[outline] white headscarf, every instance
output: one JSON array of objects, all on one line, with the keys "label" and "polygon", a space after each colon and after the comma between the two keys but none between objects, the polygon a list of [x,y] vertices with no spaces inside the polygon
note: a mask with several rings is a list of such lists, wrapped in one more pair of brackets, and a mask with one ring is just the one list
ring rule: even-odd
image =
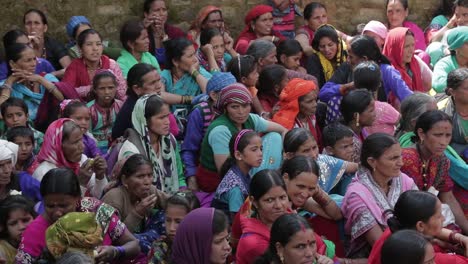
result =
[{"label": "white headscarf", "polygon": [[18,151],[18,145],[14,143],[5,140],[1,140],[0,138],[0,161],[11,159],[13,167],[14,166],[15,166],[17,161]]}]

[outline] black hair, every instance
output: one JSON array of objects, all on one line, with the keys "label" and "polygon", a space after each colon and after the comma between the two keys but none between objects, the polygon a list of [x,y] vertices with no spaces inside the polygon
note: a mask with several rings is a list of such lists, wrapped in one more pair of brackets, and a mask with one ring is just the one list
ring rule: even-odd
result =
[{"label": "black hair", "polygon": [[[251,139],[259,135],[254,131],[249,131],[245,132],[242,130],[240,130],[232,136],[229,142],[229,148],[230,154],[229,156],[223,164],[220,170],[220,173],[221,177],[225,177],[224,176],[229,170],[232,166],[236,164],[235,154],[236,149],[237,151],[243,152],[246,147],[250,144]],[[241,132],[243,133],[239,139],[237,139],[237,138]],[[237,146],[235,151],[235,144],[237,140]]]},{"label": "black hair", "polygon": [[418,133],[419,128],[420,129],[424,132],[422,133],[427,133],[435,124],[439,122],[446,121],[452,124],[452,120],[450,116],[444,112],[439,110],[431,110],[433,111],[428,111],[424,113],[417,119],[416,124],[414,130],[415,136],[412,138],[413,142],[419,142],[420,140]]},{"label": "black hair", "polygon": [[355,112],[360,114],[365,111],[372,101],[373,97],[371,93],[366,89],[357,89],[351,91],[342,98],[342,101],[340,106],[340,110],[342,114],[345,124],[348,124],[355,119]]},{"label": "black hair", "polygon": [[38,14],[41,18],[41,22],[46,25],[48,25],[48,21],[46,16],[45,13],[40,10],[36,9],[33,8],[26,11],[23,17],[23,22],[25,25],[26,21],[26,16],[31,13],[35,13]]},{"label": "black hair", "polygon": [[293,39],[288,39],[279,43],[277,49],[277,59],[280,63],[281,61],[280,59],[283,54],[287,57],[296,55],[301,52],[303,52],[302,46],[300,44],[297,40]]},{"label": "black hair", "polygon": [[17,39],[22,36],[26,36],[27,38],[27,34],[23,31],[18,29],[13,29],[15,30],[11,30],[5,33],[2,40],[3,40],[3,45],[5,49],[9,46],[17,43]]},{"label": "black hair", "polygon": [[166,2],[163,0],[145,0],[143,6],[143,10],[145,13],[149,13],[149,12],[151,8],[152,3],[158,1]]},{"label": "black hair", "polygon": [[154,94],[150,96],[149,97],[145,106],[145,110],[144,115],[145,119],[148,120],[152,117],[160,113],[163,106],[167,104],[162,100],[162,98],[161,97],[155,94]]},{"label": "black hair", "polygon": [[228,218],[225,213],[221,210],[217,209],[214,209],[214,211],[212,223],[212,233],[213,237],[218,234],[226,230],[229,226],[229,222]]},{"label": "black hair", "polygon": [[468,8],[468,0],[455,0],[454,2],[454,6],[456,6]]},{"label": "black hair", "polygon": [[180,60],[182,56],[183,56],[186,49],[187,48],[193,45],[193,43],[189,40],[185,38],[178,38],[176,39],[172,39],[168,40],[163,43],[165,49],[166,55],[166,59],[165,64],[167,69],[171,69],[175,66],[173,62],[173,61],[177,61]]},{"label": "black hair", "polygon": [[318,8],[322,8],[326,10],[326,6],[324,4],[317,2],[312,2],[308,4],[307,4],[304,9],[303,15],[305,20],[309,20],[310,19],[312,15],[314,10]]},{"label": "black hair", "polygon": [[122,45],[125,50],[130,51],[131,47],[128,44],[128,42],[135,42],[140,36],[142,31],[146,29],[141,21],[137,20],[132,20],[125,22],[120,31],[120,40]]},{"label": "black hair", "polygon": [[452,0],[440,0],[440,4],[437,10],[433,13],[432,17],[435,17],[439,15],[444,15],[442,16],[448,17],[452,16],[454,11],[454,1]]},{"label": "black hair", "polygon": [[468,79],[468,68],[460,68],[453,70],[448,74],[447,81],[447,88],[452,88],[450,89],[456,90],[462,85],[464,81]]},{"label": "black hair", "polygon": [[435,195],[429,192],[414,190],[408,190],[400,195],[395,205],[393,210],[389,210],[388,212],[393,214],[386,222],[393,233],[405,229],[415,229],[418,222],[421,221],[425,223],[436,213],[436,207],[438,199]]},{"label": "black hair", "polygon": [[[85,25],[90,26],[88,27],[92,28],[92,25],[90,23],[86,22],[81,22],[77,24],[76,24],[74,28],[72,30],[72,38],[76,39],[79,37],[76,34],[78,30],[81,27],[79,26]],[[98,33],[101,39],[102,41],[102,38],[100,34]]]},{"label": "black hair", "polygon": [[365,61],[358,64],[353,70],[353,78],[355,87],[365,88],[371,92],[376,92],[382,84],[381,72],[378,64],[372,61]]},{"label": "black hair", "polygon": [[232,58],[230,62],[227,65],[227,72],[231,72],[235,77],[237,82],[241,82],[242,77],[248,77],[248,75],[252,73],[256,68],[257,70],[257,65],[254,57],[250,55],[239,55],[239,56]]},{"label": "black hair", "polygon": [[384,242],[382,247],[380,260],[382,264],[392,264],[396,263],[401,264],[408,264],[423,263],[427,246],[430,245],[430,242],[426,240],[424,236],[418,232],[413,230],[403,230],[393,234]]},{"label": "black hair", "polygon": [[282,187],[286,192],[286,186],[280,174],[277,170],[265,169],[258,172],[252,177],[249,188],[249,193],[256,201],[260,200],[262,196],[263,196],[272,188],[278,186]]},{"label": "black hair", "polygon": [[354,134],[352,130],[348,127],[344,125],[337,122],[336,122],[327,126],[323,129],[322,138],[323,145],[324,147],[331,146],[329,147],[334,147],[337,142],[342,139],[348,137],[353,137]]},{"label": "black hair", "polygon": [[165,211],[168,207],[172,205],[177,206],[181,206],[185,208],[187,214],[191,211],[200,207],[200,202],[196,195],[191,191],[189,190],[185,190],[183,191],[179,191],[177,192],[167,199],[166,204]]},{"label": "black hair", "polygon": [[294,128],[289,131],[286,134],[283,141],[283,151],[286,153],[290,152],[293,153],[297,152],[301,145],[302,146],[307,140],[311,139],[315,142],[315,139],[309,130],[304,128]]},{"label": "black hair", "polygon": [[63,128],[62,143],[69,138],[72,132],[78,129],[78,130],[82,130],[81,129],[78,124],[73,121],[66,121],[65,123],[64,121]]},{"label": "black hair", "polygon": [[387,9],[388,5],[390,2],[390,1],[394,2],[397,1],[401,3],[405,10],[407,10],[409,6],[408,4],[408,0],[386,0],[385,8]]},{"label": "black hair", "polygon": [[135,84],[138,88],[143,86],[143,76],[152,71],[153,71],[157,70],[152,65],[145,63],[138,63],[131,67],[129,71],[128,70],[127,81],[127,90],[126,92],[127,96],[137,98],[138,96],[132,88]]},{"label": "black hair", "polygon": [[[82,252],[78,251],[69,251],[64,254],[58,259],[56,260],[55,264],[82,264],[93,263],[93,259],[88,255]],[[39,261],[39,263],[43,263],[41,262]]]},{"label": "black hair", "polygon": [[316,161],[309,157],[301,156],[296,156],[292,158],[284,161],[281,168],[281,174],[283,175],[287,173],[290,180],[293,180],[297,176],[302,173],[305,172],[310,172],[317,176],[318,178],[320,175],[320,169],[318,164]]},{"label": "black hair", "polygon": [[10,216],[10,213],[16,210],[23,210],[31,215],[33,219],[37,216],[37,214],[34,209],[34,203],[28,198],[24,196],[20,195],[9,195],[4,200],[0,201],[0,239],[8,240],[9,236],[7,225],[8,220]]},{"label": "black hair", "polygon": [[339,38],[338,34],[336,30],[333,26],[329,25],[321,25],[316,31],[311,45],[317,52],[319,49],[319,44],[321,39],[325,37],[331,38],[330,39],[330,40],[338,45],[340,44],[339,42]]},{"label": "black hair", "polygon": [[80,184],[77,176],[71,169],[65,168],[55,168],[48,171],[44,176],[41,182],[40,187],[40,192],[43,198],[50,194],[58,194],[69,195],[75,197],[80,197],[81,193]]},{"label": "black hair", "polygon": [[89,35],[96,34],[98,35],[100,40],[102,41],[102,37],[100,33],[94,29],[90,28],[83,31],[77,36],[77,45],[81,48],[82,48],[86,40]]},{"label": "black hair", "polygon": [[118,83],[116,76],[110,71],[108,70],[104,70],[95,74],[92,81],[92,89],[90,89],[88,98],[92,100],[95,99],[96,99],[96,94],[95,90],[98,88],[99,84],[100,81],[105,78],[111,78],[115,86],[115,89],[117,89]]},{"label": "black hair", "polygon": [[13,127],[7,130],[6,135],[7,140],[11,142],[15,142],[15,140],[17,137],[21,137],[30,138],[33,145],[35,144],[34,132],[33,132],[31,128],[24,126],[20,126],[18,127]]},{"label": "black hair", "polygon": [[428,107],[427,107],[429,103],[434,102],[435,104],[435,98],[425,93],[415,92],[415,93],[407,97],[401,102],[400,109],[401,116],[400,123],[398,129],[397,136],[402,132],[408,132],[414,130],[412,122],[417,120],[418,117],[427,111]]},{"label": "black hair", "polygon": [[32,49],[32,47],[28,45],[19,43],[15,43],[7,47],[5,47],[6,53],[6,60],[8,72],[8,76],[12,75],[12,69],[9,62],[11,61],[16,62],[20,59],[21,59],[21,53],[28,49]]},{"label": "black hair", "polygon": [[361,58],[365,57],[369,60],[371,60],[379,64],[391,64],[390,60],[386,56],[382,54],[377,44],[373,38],[369,36],[365,35],[358,35],[353,38],[350,45],[350,50],[357,56]]},{"label": "black hair", "polygon": [[132,175],[137,172],[142,165],[148,165],[152,168],[152,163],[142,154],[135,154],[131,156],[125,161],[125,162],[122,167],[119,174],[119,180],[123,180],[122,179],[123,176],[128,177]]},{"label": "black hair", "polygon": [[7,109],[9,107],[20,107],[27,116],[28,114],[28,108],[26,104],[23,99],[18,98],[14,97],[10,97],[2,103],[0,107],[0,111],[3,118],[5,118]]},{"label": "black hair", "polygon": [[63,110],[61,114],[61,117],[64,118],[68,118],[75,113],[76,109],[83,107],[87,107],[85,103],[81,101],[77,100],[73,100],[67,104]]},{"label": "black hair", "polygon": [[262,70],[259,75],[258,82],[257,81],[258,96],[268,95],[272,95],[278,98],[279,94],[275,94],[275,86],[277,85],[279,86],[284,78],[287,78],[287,73],[286,68],[282,66],[277,64],[269,65],[262,68]]},{"label": "black hair", "polygon": [[213,37],[217,36],[221,36],[222,38],[222,35],[219,29],[217,28],[211,28],[209,29],[205,29],[201,30],[200,35],[200,47],[210,43]]},{"label": "black hair", "polygon": [[394,137],[384,133],[374,133],[365,139],[362,145],[361,153],[360,157],[361,165],[370,170],[374,170],[370,165],[367,160],[369,158],[379,159],[385,151],[394,145],[399,143]]}]

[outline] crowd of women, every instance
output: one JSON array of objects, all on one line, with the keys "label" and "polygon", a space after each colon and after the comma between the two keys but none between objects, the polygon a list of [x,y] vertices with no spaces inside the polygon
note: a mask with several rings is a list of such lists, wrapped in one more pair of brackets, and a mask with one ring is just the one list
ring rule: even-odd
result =
[{"label": "crowd of women", "polygon": [[[200,9],[188,32],[168,23],[168,9],[164,0],[145,0],[141,19],[125,21],[120,28],[120,46],[105,40],[85,16],[72,16],[65,27],[70,42],[65,45],[48,34],[48,18],[41,10],[31,9],[24,13],[23,28],[8,31],[3,37],[5,55],[0,65],[0,263],[198,263],[319,264],[402,263],[468,263],[468,0],[443,0],[432,21],[424,30],[408,19],[408,0],[387,0],[381,7],[386,10],[387,21],[369,21],[348,34],[329,24],[326,5],[312,1],[302,10],[291,0],[270,0],[252,7],[245,17],[245,28],[235,37],[224,22],[222,8],[210,5]],[[296,27],[295,20],[303,16],[304,25]]]}]

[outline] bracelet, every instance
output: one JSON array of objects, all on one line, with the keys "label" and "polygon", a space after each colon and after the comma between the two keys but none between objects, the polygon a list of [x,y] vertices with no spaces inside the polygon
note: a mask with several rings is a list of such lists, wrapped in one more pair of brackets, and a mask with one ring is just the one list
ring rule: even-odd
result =
[{"label": "bracelet", "polygon": [[52,94],[56,89],[57,91],[57,88],[54,84],[54,87],[48,91]]},{"label": "bracelet", "polygon": [[456,240],[455,235],[459,233],[456,233],[458,232],[452,231],[449,236],[449,242],[456,243],[460,243],[458,242],[460,241]]},{"label": "bracelet", "polygon": [[198,70],[194,69],[191,73],[191,75],[195,80],[199,74],[200,74]]},{"label": "bracelet", "polygon": [[12,91],[12,86],[8,84],[5,83],[2,85],[1,86],[2,89],[6,89]]},{"label": "bracelet", "polygon": [[193,97],[188,95],[186,96],[184,96],[184,100],[183,104],[191,104],[193,99]]},{"label": "bracelet", "polygon": [[220,69],[219,68],[215,68],[210,70],[211,73],[220,72]]},{"label": "bracelet", "polygon": [[318,194],[312,197],[321,207],[326,207],[331,201],[331,199],[321,190],[319,190]]},{"label": "bracelet", "polygon": [[275,38],[275,36],[272,36],[271,42],[274,42]]},{"label": "bracelet", "polygon": [[1,93],[0,98],[5,98],[5,100],[7,100],[11,97],[10,96],[3,94],[2,95]]},{"label": "bracelet", "polygon": [[118,257],[120,258],[125,257],[125,250],[123,246],[117,246],[116,248],[118,252]]}]

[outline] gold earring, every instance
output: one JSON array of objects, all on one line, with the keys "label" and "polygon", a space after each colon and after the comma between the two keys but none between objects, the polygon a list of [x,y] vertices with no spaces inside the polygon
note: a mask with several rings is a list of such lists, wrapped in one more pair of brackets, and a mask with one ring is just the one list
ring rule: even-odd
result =
[{"label": "gold earring", "polygon": [[359,121],[359,113],[357,113],[356,118],[356,127],[359,127],[360,126]]},{"label": "gold earring", "polygon": [[281,254],[280,259],[281,263],[284,263],[284,258]]}]

